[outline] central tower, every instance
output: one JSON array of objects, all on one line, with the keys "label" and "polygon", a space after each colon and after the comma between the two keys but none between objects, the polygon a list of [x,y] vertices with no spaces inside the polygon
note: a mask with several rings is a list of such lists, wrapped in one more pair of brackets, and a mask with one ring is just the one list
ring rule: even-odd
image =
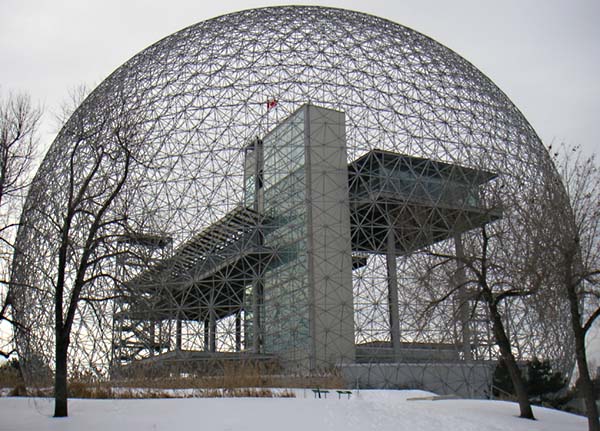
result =
[{"label": "central tower", "polygon": [[348,175],[344,113],[306,104],[277,126],[260,141],[255,141],[246,152],[245,186],[246,204],[264,215],[264,246],[273,251],[274,258],[261,281],[262,286],[255,286],[255,303],[261,304],[253,310],[263,317],[252,316],[251,322],[260,328],[253,339],[260,338],[264,352],[276,353],[284,363],[294,364],[292,367],[316,369],[355,361],[350,220],[348,190]]}]

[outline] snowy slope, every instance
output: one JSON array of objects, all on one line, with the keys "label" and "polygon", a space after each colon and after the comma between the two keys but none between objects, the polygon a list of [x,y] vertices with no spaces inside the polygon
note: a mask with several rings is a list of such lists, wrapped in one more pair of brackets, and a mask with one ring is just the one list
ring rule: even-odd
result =
[{"label": "snowy slope", "polygon": [[421,391],[361,391],[350,399],[338,399],[336,393],[330,393],[328,399],[314,399],[311,391],[297,390],[297,398],[192,398],[184,399],[70,400],[70,418],[57,419],[51,418],[53,403],[50,399],[12,398],[0,398],[0,431],[66,430],[100,431],[113,430],[197,430],[224,431],[229,430],[252,431],[345,431],[392,430],[437,431],[443,430],[472,431],[500,430],[525,431],[545,430],[558,431],[586,430],[586,420],[582,417],[542,408],[534,408],[538,421],[519,420],[517,405],[508,402],[477,400],[407,400],[407,398],[422,397],[429,394]]}]

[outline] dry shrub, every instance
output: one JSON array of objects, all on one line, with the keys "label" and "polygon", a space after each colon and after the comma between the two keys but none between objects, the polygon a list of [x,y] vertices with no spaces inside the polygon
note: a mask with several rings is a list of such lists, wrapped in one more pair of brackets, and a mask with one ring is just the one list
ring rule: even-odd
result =
[{"label": "dry shrub", "polygon": [[295,393],[289,390],[277,391],[267,388],[225,388],[223,389],[205,389],[198,392],[195,396],[203,398],[278,398],[295,398]]},{"label": "dry shrub", "polygon": [[219,398],[223,397],[222,391],[219,389],[207,389],[205,390],[199,391],[196,395],[196,396],[204,398]]},{"label": "dry shrub", "polygon": [[105,399],[114,398],[112,388],[99,384],[90,383],[79,381],[74,381],[69,383],[68,390],[68,396],[71,398],[84,398]]},{"label": "dry shrub", "polygon": [[[213,368],[211,375],[199,373],[195,374],[177,374],[149,377],[145,375],[131,376],[122,380],[99,380],[97,376],[79,374],[71,378],[68,391],[70,398],[94,398],[98,399],[119,398],[134,399],[140,398],[231,397],[250,397],[271,398],[275,397],[288,398],[295,397],[295,393],[287,388],[317,388],[340,389],[346,387],[343,378],[337,369],[324,370],[318,373],[306,374],[282,374],[279,364],[267,362],[224,362]],[[52,389],[38,386],[26,386],[22,380],[13,385],[10,396],[53,396]]]},{"label": "dry shrub", "polygon": [[20,370],[20,365],[17,359],[12,359],[1,364],[0,366],[0,387],[7,388],[15,388],[15,389],[19,386],[24,386],[25,384],[22,374]]},{"label": "dry shrub", "polygon": [[[267,388],[203,388],[187,391],[173,391],[172,388],[167,389],[155,388],[115,388],[107,385],[109,383],[94,383],[78,381],[74,381],[69,384],[69,398],[117,399],[140,399],[163,398],[190,398],[194,397],[203,398],[225,398],[242,397],[246,398],[250,397],[255,398],[291,398],[295,397],[295,393],[287,389],[280,391]],[[47,396],[52,395],[47,393],[42,394],[38,391],[29,393],[30,396]],[[23,395],[27,395],[26,387],[22,386]]]},{"label": "dry shrub", "polygon": [[318,373],[306,374],[283,374],[277,365],[266,363],[224,363],[217,374],[208,375],[196,374],[175,375],[159,377],[143,377],[139,376],[110,382],[114,386],[136,388],[179,389],[189,388],[198,389],[222,388],[226,389],[243,388],[311,388],[317,387],[335,389],[346,388],[346,384],[340,372],[336,369],[324,370]]},{"label": "dry shrub", "polygon": [[[225,388],[264,387],[277,387],[274,383],[274,376],[279,375],[280,370],[278,365],[271,363],[254,363],[244,364],[226,363],[223,367],[222,375],[215,379],[219,386]],[[206,383],[211,384],[208,380]]]},{"label": "dry shrub", "polygon": [[[120,399],[148,399],[171,398],[175,398],[172,394],[167,391],[161,390],[147,390],[141,391],[129,390],[121,391],[117,393],[113,391],[113,398]],[[190,396],[179,396],[176,398],[186,398]]]},{"label": "dry shrub", "polygon": [[25,397],[29,395],[29,394],[25,385],[23,384],[18,384],[9,392],[8,396],[15,397]]},{"label": "dry shrub", "polygon": [[278,397],[283,398],[295,398],[296,396],[296,394],[292,391],[288,389],[286,389],[284,390],[278,394]]},{"label": "dry shrub", "polygon": [[264,388],[235,388],[231,389],[223,389],[223,397],[244,397],[267,398],[273,398],[274,394],[272,390]]}]

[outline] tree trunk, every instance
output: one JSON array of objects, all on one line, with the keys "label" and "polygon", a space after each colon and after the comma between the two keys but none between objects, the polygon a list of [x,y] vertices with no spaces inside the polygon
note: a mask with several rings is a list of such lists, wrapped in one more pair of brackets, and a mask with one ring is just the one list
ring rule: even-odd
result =
[{"label": "tree trunk", "polygon": [[54,388],[55,408],[54,417],[64,417],[68,416],[67,395],[67,360],[68,340],[58,334],[56,336],[56,360],[55,383]]},{"label": "tree trunk", "polygon": [[520,410],[520,418],[535,419],[528,396],[527,391],[522,376],[512,352],[510,343],[500,316],[497,306],[492,297],[487,298],[490,315],[492,319],[494,335],[501,354],[502,359],[506,366],[516,394]]},{"label": "tree trunk", "polygon": [[[598,416],[598,408],[596,403],[593,385],[591,378],[590,378],[584,343],[579,341],[576,336],[576,356],[579,375],[578,385],[584,400],[586,413],[588,420],[588,431],[600,431],[600,424]],[[586,337],[582,334],[582,338]]]},{"label": "tree trunk", "polygon": [[600,431],[600,424],[598,416],[598,408],[596,403],[594,390],[592,381],[590,377],[585,346],[585,338],[586,334],[581,323],[581,317],[578,298],[574,286],[569,284],[567,291],[571,315],[571,322],[575,340],[575,348],[576,360],[579,374],[578,385],[580,393],[584,400],[589,431]]}]

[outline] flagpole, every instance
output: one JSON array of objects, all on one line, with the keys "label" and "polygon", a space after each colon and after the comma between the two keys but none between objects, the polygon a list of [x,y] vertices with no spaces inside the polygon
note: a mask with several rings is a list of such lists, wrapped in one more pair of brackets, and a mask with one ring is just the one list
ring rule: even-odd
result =
[{"label": "flagpole", "polygon": [[277,99],[273,98],[267,98],[266,105],[267,112],[266,113],[266,129],[264,134],[266,135],[269,131],[269,114],[271,110],[276,108],[278,102]]},{"label": "flagpole", "polygon": [[270,112],[269,101],[271,99],[267,99],[266,106],[266,128],[264,134],[265,136],[269,131],[269,114]]}]

